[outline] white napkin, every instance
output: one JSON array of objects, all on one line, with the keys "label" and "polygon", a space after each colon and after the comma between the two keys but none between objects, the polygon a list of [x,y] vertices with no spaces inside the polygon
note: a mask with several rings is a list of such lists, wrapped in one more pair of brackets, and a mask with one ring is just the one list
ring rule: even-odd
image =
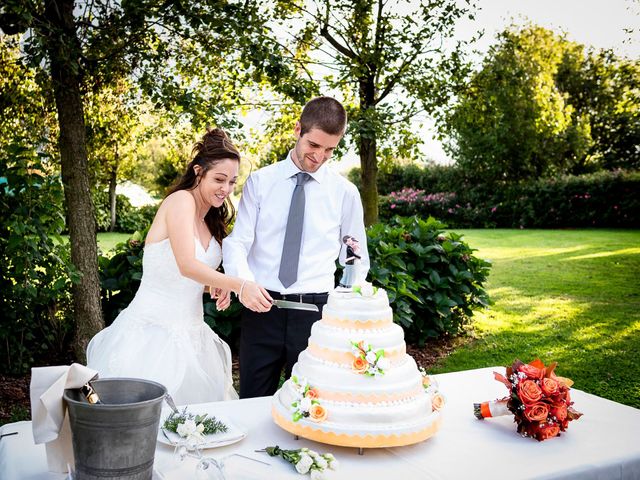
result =
[{"label": "white napkin", "polygon": [[32,428],[35,444],[45,443],[49,471],[63,473],[68,472],[68,465],[74,465],[74,460],[69,421],[63,397],[64,390],[68,388],[79,388],[96,376],[98,372],[75,362],[70,366],[56,366],[32,368],[32,373],[30,387],[30,396],[32,416]]}]

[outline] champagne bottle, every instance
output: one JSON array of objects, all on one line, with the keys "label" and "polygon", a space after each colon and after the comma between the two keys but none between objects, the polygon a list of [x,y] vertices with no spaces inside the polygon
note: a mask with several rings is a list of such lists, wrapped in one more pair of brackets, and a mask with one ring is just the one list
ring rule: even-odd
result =
[{"label": "champagne bottle", "polygon": [[95,390],[91,384],[91,382],[87,382],[84,386],[81,387],[81,391],[87,400],[90,404],[103,404],[99,397]]}]

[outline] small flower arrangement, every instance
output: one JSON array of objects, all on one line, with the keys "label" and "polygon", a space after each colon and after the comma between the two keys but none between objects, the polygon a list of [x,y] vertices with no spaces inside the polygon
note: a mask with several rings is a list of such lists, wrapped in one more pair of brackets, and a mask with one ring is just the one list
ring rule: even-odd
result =
[{"label": "small flower arrangement", "polygon": [[297,397],[291,405],[293,412],[292,418],[295,423],[303,418],[307,418],[312,421],[319,423],[325,421],[328,415],[327,411],[320,403],[318,391],[309,384],[306,379],[294,376],[290,377],[297,392]]},{"label": "small flower arrangement", "polygon": [[384,357],[385,353],[384,349],[375,350],[370,344],[366,344],[362,341],[357,342],[351,341],[352,351],[354,358],[352,364],[352,370],[356,373],[372,377],[383,375],[390,366],[389,360]]},{"label": "small flower arrangement", "polygon": [[437,381],[432,377],[428,375],[426,371],[423,367],[419,367],[419,371],[422,376],[422,385],[426,393],[431,396],[432,411],[441,411],[445,404],[445,400],[443,395],[439,392],[438,385]]},{"label": "small flower arrangement", "polygon": [[181,437],[190,440],[195,440],[199,441],[204,440],[204,435],[227,432],[228,428],[225,424],[214,417],[210,417],[206,414],[202,415],[197,415],[187,412],[187,407],[181,412],[172,412],[165,421],[162,428],[168,431],[176,433]]},{"label": "small flower arrangement", "polygon": [[372,297],[377,294],[378,288],[369,283],[365,283],[362,285],[352,285],[352,291],[364,297]]},{"label": "small flower arrangement", "polygon": [[325,472],[327,469],[332,470],[337,470],[338,466],[338,460],[330,453],[320,454],[307,448],[291,450],[283,450],[278,445],[257,451],[265,452],[271,456],[280,456],[285,460],[295,466],[297,472],[303,475],[309,473],[312,480],[321,480],[325,478]]},{"label": "small flower arrangement", "polygon": [[556,361],[546,367],[541,360],[537,359],[528,364],[515,360],[512,365],[506,368],[506,377],[494,371],[494,378],[503,383],[508,388],[510,396],[499,400],[474,404],[474,414],[479,419],[504,415],[512,413],[517,424],[517,431],[524,437],[531,437],[541,441],[558,436],[568,428],[568,422],[576,420],[583,415],[572,407],[573,403],[570,398],[570,388],[573,383],[570,379],[555,375]]}]

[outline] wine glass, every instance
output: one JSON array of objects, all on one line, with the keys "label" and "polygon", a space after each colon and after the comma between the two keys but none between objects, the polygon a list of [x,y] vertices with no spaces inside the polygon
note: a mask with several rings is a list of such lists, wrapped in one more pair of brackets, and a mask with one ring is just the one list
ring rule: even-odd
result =
[{"label": "wine glass", "polygon": [[224,472],[224,461],[219,462],[215,459],[210,457],[201,457],[196,467],[196,480],[225,480],[226,478]]}]

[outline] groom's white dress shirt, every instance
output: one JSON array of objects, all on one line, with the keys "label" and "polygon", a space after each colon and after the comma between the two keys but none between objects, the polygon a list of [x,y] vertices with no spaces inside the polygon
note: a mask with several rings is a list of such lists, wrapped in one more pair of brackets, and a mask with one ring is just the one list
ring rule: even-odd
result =
[{"label": "groom's white dress shirt", "polygon": [[258,170],[250,175],[244,186],[237,217],[232,233],[223,242],[223,262],[225,273],[253,281],[270,290],[282,293],[315,293],[331,291],[334,287],[335,260],[340,256],[340,263],[344,264],[346,250],[342,242],[343,235],[351,235],[359,241],[362,268],[364,273],[370,267],[363,218],[363,209],[358,190],[353,184],[325,164],[314,173],[309,174],[312,178],[305,185],[305,211],[297,281],[285,289],[278,277],[281,256],[291,199],[296,183],[295,175],[301,171],[292,161],[290,151],[286,159]]}]

